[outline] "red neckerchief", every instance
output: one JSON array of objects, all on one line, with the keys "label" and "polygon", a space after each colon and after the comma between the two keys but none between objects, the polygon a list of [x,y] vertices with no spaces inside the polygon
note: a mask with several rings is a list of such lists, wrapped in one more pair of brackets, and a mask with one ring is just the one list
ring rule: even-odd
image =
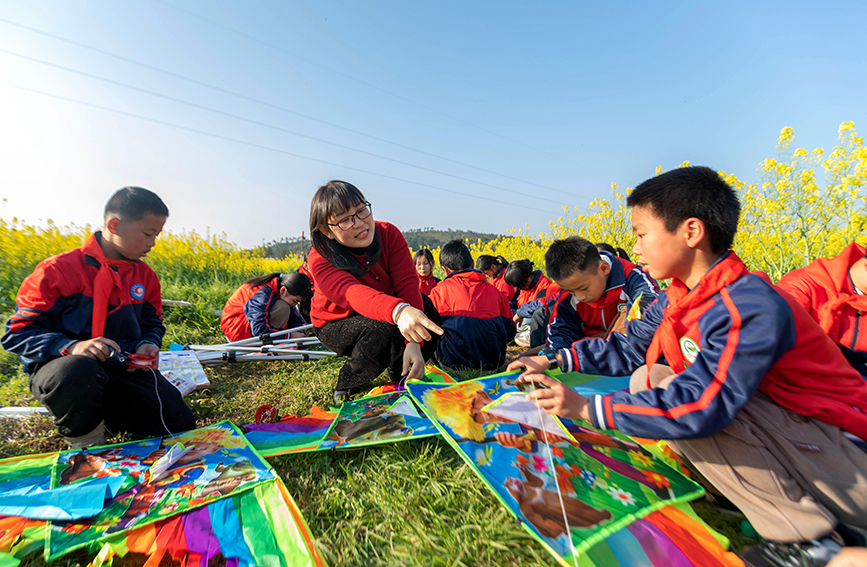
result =
[{"label": "red neckerchief", "polygon": [[646,355],[646,363],[648,367],[648,375],[654,363],[658,361],[661,352],[672,369],[677,373],[683,372],[685,369],[675,328],[675,323],[681,319],[681,314],[697,307],[710,300],[724,288],[749,272],[745,265],[733,251],[730,251],[704,274],[697,285],[691,290],[680,280],[674,278],[665,291],[669,305],[663,309],[663,319],[655,333]]},{"label": "red neckerchief", "polygon": [[861,311],[867,311],[867,295],[860,295],[849,289],[846,283],[850,281],[849,270],[854,263],[865,256],[865,248],[852,241],[837,257],[831,259],[823,258],[818,259],[806,266],[805,271],[814,281],[827,290],[829,298],[833,298],[817,308],[820,326],[827,334],[833,337],[837,336],[838,328],[842,320],[840,316],[843,307],[848,306]]},{"label": "red neckerchief", "polygon": [[[98,232],[90,236],[82,248],[83,252],[99,262],[100,267],[93,281],[93,305],[91,338],[103,337],[107,316],[120,309],[124,305],[130,303],[129,293],[124,293],[119,273],[113,267],[118,270],[130,268],[134,262],[130,260],[114,260],[106,257],[97,237],[102,232]],[[110,298],[115,287],[119,290],[118,296],[120,300],[118,306],[109,313],[108,308]]]}]

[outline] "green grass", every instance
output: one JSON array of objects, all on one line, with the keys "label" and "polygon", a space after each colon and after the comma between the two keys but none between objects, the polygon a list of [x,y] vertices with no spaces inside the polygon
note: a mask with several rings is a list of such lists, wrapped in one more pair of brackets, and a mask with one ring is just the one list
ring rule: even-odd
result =
[{"label": "green grass", "polygon": [[[270,459],[306,518],[319,550],[330,564],[377,566],[393,565],[444,566],[497,565],[544,566],[558,565],[541,545],[529,536],[450,446],[438,438],[374,446],[366,449],[299,454]],[[259,362],[208,367],[206,371],[213,386],[186,397],[202,426],[227,419],[239,425],[252,422],[256,408],[264,403],[276,406],[282,414],[307,414],[312,406],[328,407],[343,358],[306,362]],[[229,284],[203,285],[167,283],[162,297],[192,302],[193,309],[169,308],[164,313],[167,328],[166,343],[209,344],[223,340],[216,312],[234,288]],[[50,419],[40,417],[23,420],[0,419],[0,457],[60,450],[65,448]],[[0,351],[0,405],[38,405],[27,390],[27,379],[16,357]],[[735,548],[751,543],[739,535],[738,518],[723,514],[709,504],[696,505],[699,514],[733,540]],[[84,565],[90,559],[78,552],[52,564],[61,566]],[[32,555],[24,565],[42,565],[41,556]],[[461,373],[458,378],[478,377],[477,373]]]}]

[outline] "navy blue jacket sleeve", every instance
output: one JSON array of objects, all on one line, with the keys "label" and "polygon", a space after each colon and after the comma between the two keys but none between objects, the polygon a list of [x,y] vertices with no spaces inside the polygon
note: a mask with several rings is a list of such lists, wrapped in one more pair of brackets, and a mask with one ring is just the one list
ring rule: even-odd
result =
[{"label": "navy blue jacket sleeve", "polygon": [[655,388],[633,394],[617,392],[609,396],[591,396],[589,403],[591,422],[600,429],[617,429],[631,436],[659,439],[678,439],[701,438],[713,435],[728,425],[753,396],[767,372],[795,343],[795,322],[790,308],[782,297],[750,294],[735,301],[726,289],[717,296],[716,304],[701,316],[698,323],[701,335],[699,352],[693,362],[671,382],[667,389]]},{"label": "navy blue jacket sleeve", "polygon": [[556,304],[552,305],[547,329],[546,344],[549,348],[557,350],[569,348],[574,342],[580,340],[584,335],[584,322],[572,303],[572,296],[566,292],[562,292],[557,298]]},{"label": "navy blue jacket sleeve", "polygon": [[280,300],[279,294],[270,288],[270,286],[264,285],[248,300],[244,306],[244,313],[247,319],[250,324],[252,336],[256,337],[281,330],[271,326],[269,320],[270,311],[275,302]]},{"label": "navy blue jacket sleeve", "polygon": [[643,313],[648,306],[656,300],[659,292],[658,286],[654,280],[639,267],[635,267],[627,276],[625,282],[624,290],[626,294],[630,299],[630,306],[640,294],[641,298],[638,303]]},{"label": "navy blue jacket sleeve", "polygon": [[646,354],[656,330],[662,320],[663,313],[661,304],[658,300],[650,306],[640,319],[630,321],[626,328],[627,334],[611,333],[608,340],[597,338],[579,340],[568,347],[559,350],[562,360],[561,369],[565,372],[579,371],[584,373],[612,376],[628,375],[645,363]]},{"label": "navy blue jacket sleeve", "polygon": [[523,318],[530,318],[536,310],[545,306],[544,298],[540,298],[532,301],[520,306],[515,314]]},{"label": "navy blue jacket sleeve", "polygon": [[1,341],[3,349],[18,355],[24,360],[27,371],[34,362],[44,363],[61,355],[61,351],[79,340],[90,338],[86,336],[70,336],[57,330],[54,322],[60,318],[73,302],[62,295],[57,283],[60,277],[52,265],[40,263],[34,272],[26,277],[20,286],[16,300],[15,311],[6,322],[6,331]]}]

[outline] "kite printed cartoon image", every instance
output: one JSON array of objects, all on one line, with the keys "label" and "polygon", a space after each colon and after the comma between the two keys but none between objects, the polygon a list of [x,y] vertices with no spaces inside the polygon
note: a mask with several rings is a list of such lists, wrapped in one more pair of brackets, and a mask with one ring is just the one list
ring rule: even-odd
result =
[{"label": "kite printed cartoon image", "polygon": [[519,373],[511,372],[453,385],[408,384],[409,391],[438,426],[443,434],[495,493],[537,537],[563,559],[587,550],[615,530],[668,504],[693,499],[704,493],[700,487],[634,441],[616,432],[598,432],[587,423],[556,418],[536,408],[529,385],[515,383]]}]

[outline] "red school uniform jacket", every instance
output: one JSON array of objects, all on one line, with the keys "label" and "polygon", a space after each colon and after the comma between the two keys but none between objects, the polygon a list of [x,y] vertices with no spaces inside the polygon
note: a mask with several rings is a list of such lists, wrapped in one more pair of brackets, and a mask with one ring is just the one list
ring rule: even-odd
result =
[{"label": "red school uniform jacket", "polygon": [[486,277],[482,272],[470,269],[449,274],[433,291],[430,298],[443,319],[442,326],[444,333],[437,345],[437,359],[444,365],[452,368],[481,369],[491,370],[496,369],[505,361],[506,345],[516,335],[508,300],[502,293],[486,281]]},{"label": "red school uniform jacket", "polygon": [[[89,237],[83,246],[42,261],[23,281],[17,294],[15,311],[6,322],[6,332],[0,342],[3,348],[20,356],[26,372],[31,373],[37,365],[59,357],[75,342],[103,336],[113,340],[125,351],[133,352],[145,341],[160,347],[165,330],[162,320],[161,290],[159,280],[151,268],[140,260],[114,260],[106,258],[100,245],[101,231]],[[96,282],[101,271],[107,277]],[[102,288],[104,295],[96,294]]]},{"label": "red school uniform jacket", "polygon": [[560,291],[553,302],[548,302],[550,311],[546,342],[548,347],[556,349],[566,348],[580,338],[605,334],[620,313],[620,308],[625,305],[627,310],[640,295],[639,304],[642,312],[656,300],[659,291],[657,283],[651,278],[637,265],[603,251],[600,254],[611,267],[606,288],[602,296],[595,302],[586,303],[577,301],[569,292]]},{"label": "red school uniform jacket", "polygon": [[856,293],[848,270],[859,260],[865,256],[865,248],[853,241],[838,256],[829,259],[823,258],[813,261],[810,265],[790,272],[780,279],[777,286],[792,295],[819,324],[835,343],[850,350],[867,353],[867,296]]},{"label": "red school uniform jacket", "polygon": [[530,302],[554,293],[555,289],[548,289],[555,287],[558,292],[560,287],[554,284],[537,269],[534,273],[534,278],[529,289],[523,289],[518,291],[517,298],[517,308],[523,305]]},{"label": "red school uniform jacket", "polygon": [[437,279],[432,273],[426,278],[422,278],[419,274],[419,290],[426,295],[430,296],[432,291],[437,285],[441,280]]},{"label": "red school uniform jacket", "polygon": [[[279,278],[276,277],[266,284],[261,286],[254,286],[245,283],[232,294],[224,307],[221,315],[220,326],[227,338],[232,342],[282,330],[271,326],[269,319],[271,309],[276,302],[281,300],[279,294]],[[287,329],[301,326],[306,324],[294,309],[288,323]]]},{"label": "red school uniform jacket", "polygon": [[515,288],[507,283],[504,278],[505,266],[501,266],[499,273],[490,279],[490,283],[493,285],[510,300],[515,296]]},{"label": "red school uniform jacket", "polygon": [[317,287],[312,300],[311,317],[313,325],[318,328],[331,321],[342,319],[357,313],[369,318],[391,323],[393,310],[399,304],[405,302],[418,309],[423,311],[423,305],[418,283],[418,276],[406,241],[399,229],[387,222],[376,221],[375,226],[381,240],[382,252],[378,261],[370,267],[367,273],[359,278],[335,267],[314,249],[309,254],[308,263]]},{"label": "red school uniform jacket", "polygon": [[601,429],[617,429],[631,436],[664,439],[701,438],[715,434],[728,425],[759,389],[780,405],[796,413],[835,425],[860,437],[867,438],[867,383],[847,362],[838,348],[796,300],[758,275],[750,274],[735,253],[727,252],[704,276],[692,291],[675,279],[641,318],[629,322],[626,335],[612,334],[608,341],[586,338],[559,352],[563,357],[562,370],[608,375],[627,375],[643,364],[665,363],[678,373],[667,389],[654,388],[634,394],[623,391],[604,396],[590,396],[588,404],[592,424]]}]

